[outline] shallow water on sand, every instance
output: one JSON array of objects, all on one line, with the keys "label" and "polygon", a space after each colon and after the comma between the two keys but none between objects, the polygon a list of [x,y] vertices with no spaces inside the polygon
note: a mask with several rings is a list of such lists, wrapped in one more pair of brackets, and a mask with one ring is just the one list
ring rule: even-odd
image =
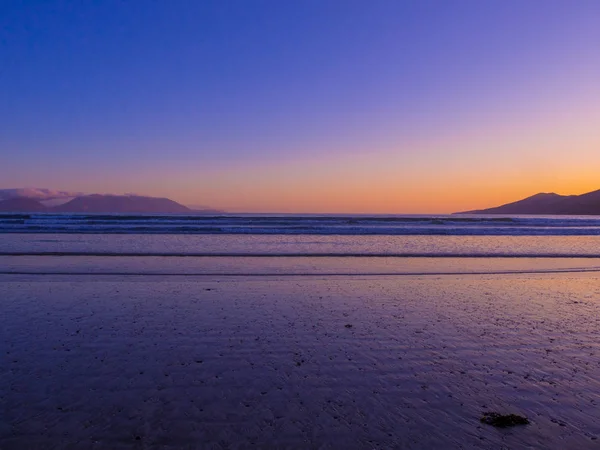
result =
[{"label": "shallow water on sand", "polygon": [[[600,345],[600,279],[595,273],[553,274],[377,276],[224,276],[0,275],[0,340],[3,344],[0,368],[0,448],[363,448],[597,448],[600,435]],[[532,424],[502,431],[478,422],[485,411],[525,414]]]},{"label": "shallow water on sand", "polygon": [[411,256],[452,256],[457,257],[482,256],[537,257],[600,257],[600,236],[431,236],[427,235],[405,236],[282,235],[149,235],[139,234],[125,235],[103,234],[0,234],[0,255],[13,254],[52,253],[57,254],[92,254],[96,253],[122,255],[213,255],[217,254],[236,255],[296,255],[300,256],[329,255]]},{"label": "shallow water on sand", "polygon": [[485,258],[379,257],[331,256],[309,257],[288,256],[268,257],[245,256],[241,257],[209,256],[166,257],[162,256],[85,256],[22,255],[18,256],[0,256],[0,274],[32,274],[47,275],[60,274],[78,276],[89,274],[104,275],[205,276],[259,276],[272,275],[301,276],[390,275],[403,276],[425,274],[480,274],[525,273],[600,272],[600,258]]}]

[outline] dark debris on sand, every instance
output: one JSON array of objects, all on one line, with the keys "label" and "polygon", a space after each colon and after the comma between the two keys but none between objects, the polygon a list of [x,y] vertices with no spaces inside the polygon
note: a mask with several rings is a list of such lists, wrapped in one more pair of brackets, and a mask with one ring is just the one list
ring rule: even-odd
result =
[{"label": "dark debris on sand", "polygon": [[485,412],[480,420],[483,423],[497,427],[503,428],[515,426],[520,425],[526,425],[530,423],[527,418],[519,415],[513,414],[509,414],[505,415],[494,412]]}]

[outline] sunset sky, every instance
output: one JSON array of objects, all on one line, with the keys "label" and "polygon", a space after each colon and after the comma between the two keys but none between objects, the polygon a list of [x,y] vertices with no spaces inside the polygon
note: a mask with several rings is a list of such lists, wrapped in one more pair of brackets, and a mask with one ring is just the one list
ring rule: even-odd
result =
[{"label": "sunset sky", "polygon": [[203,205],[240,212],[442,213],[493,206],[543,191],[573,194],[600,189],[600,0],[337,0],[261,1],[257,0],[73,1],[0,1],[0,188],[41,187],[74,191],[165,196],[189,205]]}]

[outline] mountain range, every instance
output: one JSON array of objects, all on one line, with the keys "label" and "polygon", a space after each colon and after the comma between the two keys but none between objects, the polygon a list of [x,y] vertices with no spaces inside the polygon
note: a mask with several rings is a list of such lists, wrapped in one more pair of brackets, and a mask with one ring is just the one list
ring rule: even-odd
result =
[{"label": "mountain range", "polygon": [[539,193],[530,197],[514,202],[491,208],[485,209],[461,212],[455,214],[495,214],[518,215],[600,215],[600,190],[578,195],[561,195],[554,193]]},{"label": "mountain range", "polygon": [[51,206],[46,205],[39,199],[20,196],[0,200],[0,212],[37,212],[60,213],[219,213],[223,211],[208,209],[194,210],[167,198],[162,198],[133,195],[110,195],[93,194],[77,196],[59,205]]},{"label": "mountain range", "polygon": [[[170,199],[135,195],[104,195],[100,194],[78,195],[61,204],[55,205],[49,204],[54,200],[67,198],[69,193],[61,191],[52,191],[39,189],[33,190],[12,190],[1,190],[0,195],[0,212],[36,212],[59,213],[173,213],[177,214],[194,213],[218,214],[224,211],[212,209],[192,209]],[[561,195],[554,193],[539,193],[521,200],[495,207],[484,209],[459,212],[454,214],[494,214],[517,215],[600,215],[600,190],[578,195]]]}]

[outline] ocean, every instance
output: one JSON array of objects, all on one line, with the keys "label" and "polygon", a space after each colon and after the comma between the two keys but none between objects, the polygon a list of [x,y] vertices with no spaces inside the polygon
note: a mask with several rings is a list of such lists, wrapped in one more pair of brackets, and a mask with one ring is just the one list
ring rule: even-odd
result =
[{"label": "ocean", "polygon": [[384,274],[522,272],[577,270],[594,271],[600,267],[600,217],[533,217],[461,216],[269,215],[206,216],[201,215],[10,214],[0,215],[0,260],[8,272],[67,273],[246,274]]},{"label": "ocean", "polygon": [[144,215],[104,214],[0,214],[0,233],[52,233],[161,234],[224,235],[228,234],[259,235],[339,235],[362,236],[368,235],[385,236],[429,235],[464,236],[589,236],[600,235],[600,217],[580,216],[521,216],[505,217],[477,215],[437,215],[433,216],[413,215],[249,215],[225,215],[217,216],[195,215]]}]

